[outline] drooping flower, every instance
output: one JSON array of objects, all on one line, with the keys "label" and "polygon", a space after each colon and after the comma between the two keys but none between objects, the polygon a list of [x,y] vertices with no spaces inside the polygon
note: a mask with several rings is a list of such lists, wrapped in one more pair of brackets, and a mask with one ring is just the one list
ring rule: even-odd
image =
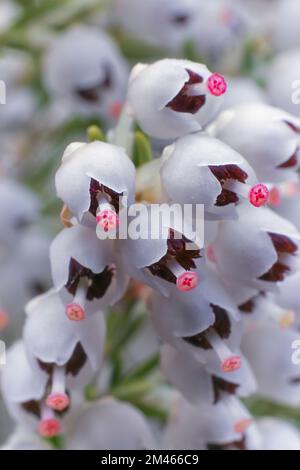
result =
[{"label": "drooping flower", "polygon": [[78,225],[63,230],[53,241],[50,250],[50,255],[54,285],[61,297],[66,307],[66,314],[72,320],[79,321],[84,319],[86,315],[97,312],[101,309],[114,304],[124,295],[128,282],[128,277],[121,262],[120,256],[117,252],[116,242],[112,240],[105,240],[99,241],[94,230],[88,227]]},{"label": "drooping flower", "polygon": [[168,381],[176,387],[190,403],[206,406],[205,404],[212,405],[218,402],[226,395],[236,395],[241,397],[245,397],[255,392],[256,386],[255,378],[247,361],[243,356],[241,367],[229,375],[218,367],[211,367],[207,364],[203,365],[192,357],[166,344],[162,346],[161,355],[161,368]]},{"label": "drooping flower", "polygon": [[37,431],[42,437],[52,437],[60,433],[61,427],[59,420],[53,411],[49,408],[45,402],[45,396],[48,380],[48,376],[42,369],[36,370],[32,369],[27,356],[24,343],[20,341],[14,344],[7,352],[7,363],[1,375],[1,388],[3,396],[9,412],[18,423],[27,425],[31,429]]},{"label": "drooping flower", "polygon": [[106,117],[113,117],[113,108],[124,100],[126,89],[128,71],[125,62],[111,38],[98,29],[85,26],[76,26],[60,35],[56,39],[45,55],[43,72],[45,85],[54,98],[63,102],[64,106],[70,107],[70,112],[76,112],[83,115],[102,115]]},{"label": "drooping flower", "polygon": [[232,217],[236,215],[235,205],[241,200],[246,199],[255,207],[259,207],[267,203],[269,192],[266,186],[258,182],[253,170],[243,157],[225,144],[204,134],[193,134],[180,139],[174,144],[166,148],[163,155],[163,161],[161,169],[162,186],[168,197],[172,202],[183,204],[203,204],[206,215],[211,217],[220,218]]},{"label": "drooping flower", "polygon": [[[270,64],[267,70],[266,77],[266,89],[269,98],[272,105],[282,109],[300,118],[299,95],[299,89],[300,63],[299,59],[300,57],[299,42],[297,45],[297,49],[288,50],[277,55]],[[297,8],[299,7],[297,2]]]},{"label": "drooping flower", "polygon": [[[169,295],[173,291],[172,287],[176,286],[178,290],[186,293],[194,289],[201,280],[201,274],[197,271],[205,262],[200,252],[204,241],[193,230],[192,221],[188,214],[186,217],[178,205],[171,208],[166,204],[158,206],[142,205],[141,212],[136,218],[129,219],[128,232],[128,237],[120,241],[124,267],[133,278],[149,285],[154,288],[159,290],[165,295]],[[140,206],[136,205],[137,214]]]},{"label": "drooping flower", "polygon": [[248,411],[239,400],[233,397],[228,397],[215,405],[207,406],[192,405],[186,401],[182,399],[175,405],[175,409],[167,427],[165,435],[165,446],[167,449],[188,450],[208,450],[233,449],[246,450],[246,431],[253,426],[251,417]]},{"label": "drooping flower", "polygon": [[129,205],[134,201],[135,187],[135,170],[133,164],[123,149],[113,145],[97,141],[88,144],[80,143],[69,144],[62,158],[62,163],[56,174],[56,188],[57,194],[64,202],[78,221],[87,225],[97,226],[101,232],[108,233],[117,229],[119,222],[119,213],[123,205]]},{"label": "drooping flower", "polygon": [[41,370],[46,372],[49,379],[51,389],[46,401],[47,405],[52,409],[61,411],[67,408],[70,402],[68,391],[68,387],[81,389],[93,376],[100,366],[105,334],[105,324],[102,314],[95,315],[80,323],[69,321],[65,314],[65,309],[57,293],[53,290],[32,300],[26,307],[27,318],[25,323],[23,336],[31,367],[37,371]]},{"label": "drooping flower", "polygon": [[239,220],[220,222],[218,235],[213,245],[215,266],[219,273],[227,281],[236,283],[236,290],[241,285],[263,291],[274,290],[274,284],[283,280],[287,275],[299,270],[298,259],[298,253],[299,233],[293,225],[267,208],[261,208],[257,210],[249,205],[242,205],[237,208]]},{"label": "drooping flower", "polygon": [[128,102],[138,123],[144,131],[153,137],[164,139],[174,139],[190,133],[202,130],[213,118],[221,106],[227,87],[224,77],[216,73],[211,73],[205,65],[185,60],[165,59],[144,67],[138,65],[139,69],[133,69],[128,92]]},{"label": "drooping flower", "polygon": [[292,329],[282,329],[274,322],[264,318],[260,321],[250,322],[242,341],[242,350],[249,362],[257,380],[257,391],[262,396],[280,403],[290,406],[299,406],[300,365],[292,361],[292,356],[294,351],[292,347],[294,342],[299,340],[299,335],[297,331]]},{"label": "drooping flower", "polygon": [[199,14],[199,0],[147,0],[142,2],[139,0],[116,0],[115,13],[116,20],[122,27],[127,32],[134,37],[148,43],[172,50],[177,50],[181,48],[186,40],[191,38],[196,25],[196,20]]},{"label": "drooping flower", "polygon": [[187,296],[178,291],[173,293],[171,297],[165,297],[159,294],[155,294],[150,301],[150,315],[157,333],[162,340],[198,362],[205,364],[210,368],[228,373],[238,370],[241,366],[241,357],[238,349],[240,344],[242,332],[242,324],[239,320],[236,307],[230,298],[212,273],[207,272],[205,280]]},{"label": "drooping flower", "polygon": [[290,181],[297,178],[296,172],[299,166],[299,137],[300,121],[283,111],[261,103],[253,103],[240,106],[233,109],[223,112],[212,126],[211,129],[212,134],[224,142],[229,145],[243,156],[253,168],[258,178],[263,182],[276,182]]},{"label": "drooping flower", "polygon": [[155,442],[151,430],[143,415],[135,408],[131,405],[108,397],[97,402],[85,408],[73,421],[72,426],[68,435],[67,448],[70,450],[129,450],[133,449],[138,450],[155,449]]}]

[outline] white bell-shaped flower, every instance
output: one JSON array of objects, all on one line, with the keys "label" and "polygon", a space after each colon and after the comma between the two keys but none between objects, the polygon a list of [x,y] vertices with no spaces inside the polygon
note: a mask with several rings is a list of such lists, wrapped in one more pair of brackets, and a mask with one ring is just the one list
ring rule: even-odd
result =
[{"label": "white bell-shaped flower", "polygon": [[0,178],[0,214],[2,229],[0,235],[0,258],[8,254],[7,248],[10,246],[16,246],[19,240],[23,235],[26,228],[37,219],[40,204],[37,198],[26,188],[17,182],[4,178]]},{"label": "white bell-shaped flower", "polygon": [[249,428],[253,426],[251,417],[248,411],[239,400],[232,396],[225,398],[215,405],[207,406],[192,405],[186,401],[182,399],[178,402],[167,427],[164,439],[164,444],[166,449],[191,450],[210,450],[233,449],[246,450],[245,433]]},{"label": "white bell-shaped flower", "polygon": [[86,319],[81,323],[70,322],[65,313],[65,309],[57,293],[53,290],[32,300],[26,307],[27,318],[24,329],[24,339],[31,366],[35,369],[41,369],[47,372],[51,385],[51,391],[47,398],[47,405],[52,409],[61,411],[68,407],[70,401],[67,393],[68,387],[72,388],[76,387],[81,388],[89,382],[100,366],[105,336],[105,323],[102,313]]},{"label": "white bell-shaped flower", "polygon": [[172,0],[145,0],[141,2],[140,0],[115,0],[115,7],[114,12],[116,21],[121,25],[124,30],[134,37],[150,44],[171,50],[177,50],[181,48],[186,40],[191,38],[195,29],[196,23],[196,19],[199,14],[199,4],[204,0]]},{"label": "white bell-shaped flower", "polygon": [[298,428],[289,422],[283,420],[270,417],[265,417],[257,420],[256,424],[260,433],[262,437],[262,450],[272,451],[285,450],[285,451],[292,450],[300,450],[300,434]]},{"label": "white bell-shaped flower", "polygon": [[131,405],[108,397],[83,409],[73,420],[70,426],[70,430],[68,434],[67,449],[72,450],[142,450],[155,448],[154,439],[149,426],[141,412],[140,412]]},{"label": "white bell-shaped flower", "polygon": [[298,230],[300,230],[300,217],[299,219],[300,198],[299,183],[297,182],[295,183],[289,183],[273,187],[270,191],[270,200],[273,210],[281,216],[286,219],[293,223]]},{"label": "white bell-shaped flower", "polygon": [[66,307],[66,314],[70,320],[82,321],[86,316],[116,303],[123,296],[128,284],[128,277],[121,263],[120,255],[118,255],[115,240],[105,240],[99,241],[94,230],[88,227],[77,225],[70,228],[64,229],[54,240],[51,245],[50,254],[53,281],[55,287],[59,293]]},{"label": "white bell-shaped flower", "polygon": [[[250,322],[247,330],[243,337],[242,346],[242,350],[248,360],[255,375],[258,387],[257,391],[260,395],[277,402],[291,406],[299,406],[300,401],[299,396],[300,378],[300,364],[298,360],[299,354],[293,346],[299,344],[299,335],[297,331],[290,329],[282,329],[274,322],[264,319],[260,321]],[[296,360],[293,360],[294,353]]]},{"label": "white bell-shaped flower", "polygon": [[123,148],[97,141],[88,144],[80,143],[70,144],[66,149],[62,158],[62,163],[56,174],[56,187],[57,195],[61,198],[78,221],[93,226],[97,225],[98,229],[105,233],[115,232],[119,224],[119,213],[123,205],[129,205],[134,201],[135,191],[135,172],[134,165],[125,152]]},{"label": "white bell-shaped flower", "polygon": [[152,298],[150,304],[150,315],[157,333],[162,340],[197,361],[206,364],[210,369],[230,373],[236,371],[241,367],[241,357],[238,349],[240,344],[242,331],[242,323],[237,320],[236,307],[218,282],[207,273],[207,279],[187,296],[179,292],[174,292],[170,298],[155,294]]},{"label": "white bell-shaped flower", "polygon": [[[299,81],[300,71],[300,43],[297,44],[297,49],[288,50],[277,55],[270,64],[266,73],[266,88],[271,104],[286,111],[287,112],[300,118],[300,85]],[[299,5],[297,1],[297,9]]]},{"label": "white bell-shaped flower", "polygon": [[13,327],[17,327],[17,332],[23,321],[24,306],[32,297],[46,292],[51,287],[51,275],[49,257],[49,250],[50,240],[46,234],[35,227],[25,228],[19,232],[19,240],[15,242],[15,245],[5,252],[11,256],[0,264],[0,275],[1,279],[0,290],[0,303],[3,309],[8,313],[11,332],[15,338]]},{"label": "white bell-shaped flower", "polygon": [[20,450],[30,451],[31,450],[52,450],[51,446],[48,444],[46,440],[40,438],[34,433],[33,433],[31,429],[26,427],[22,425],[19,425],[6,441],[0,448],[0,450],[7,450],[11,451]]},{"label": "white bell-shaped flower", "polygon": [[220,368],[214,369],[200,363],[193,358],[170,346],[165,344],[162,349],[161,354],[161,368],[168,381],[176,387],[190,403],[202,405],[207,404],[212,405],[220,400],[223,394],[234,395],[245,397],[255,392],[256,384],[253,374],[245,358],[242,358],[242,364],[241,368],[233,372],[228,377],[228,373],[220,371]]},{"label": "white bell-shaped flower", "polygon": [[266,207],[257,210],[249,205],[239,205],[238,210],[239,219],[234,221],[225,221],[220,224],[218,236],[213,245],[215,267],[221,276],[227,280],[236,283],[237,290],[239,284],[264,291],[274,290],[274,283],[282,281],[287,274],[291,274],[299,269],[298,254],[299,233],[293,225]]},{"label": "white bell-shaped flower", "polygon": [[252,79],[247,77],[240,76],[236,77],[226,78],[228,85],[228,89],[224,101],[222,108],[222,112],[224,110],[230,109],[234,107],[251,103],[268,103],[268,98],[266,92]]},{"label": "white bell-shaped flower", "polygon": [[253,103],[240,106],[233,109],[223,112],[211,128],[213,135],[229,145],[243,156],[253,168],[258,178],[263,182],[281,182],[285,181],[296,180],[297,176],[296,171],[299,165],[299,157],[300,153],[299,140],[300,121],[285,112],[261,103]]},{"label": "white bell-shaped flower", "polygon": [[243,47],[247,39],[249,31],[249,16],[241,6],[236,1],[220,0],[216,0],[209,2],[200,2],[197,20],[197,26],[193,34],[193,44],[200,56],[205,58],[209,63],[219,67],[223,70],[230,70],[240,64]]},{"label": "white bell-shaped flower", "polygon": [[174,139],[190,133],[202,130],[213,118],[220,108],[223,101],[223,96],[227,88],[225,78],[219,74],[210,72],[205,65],[196,63],[186,60],[164,59],[142,68],[140,64],[133,70],[128,92],[128,101],[135,118],[142,129],[152,137],[164,139]]},{"label": "white bell-shaped flower", "polygon": [[152,206],[150,205],[137,204],[131,208],[136,214],[129,219],[128,230],[128,236],[120,241],[123,263],[130,276],[159,290],[165,295],[171,295],[173,285],[181,292],[188,292],[194,289],[202,279],[202,275],[197,271],[204,265],[204,259],[201,250],[203,246],[203,240],[193,227],[192,214],[185,214],[181,206],[177,205],[170,206],[166,204]]},{"label": "white bell-shaped flower", "polygon": [[274,22],[273,26],[272,37],[273,43],[275,48],[280,51],[289,50],[293,49],[299,46],[300,42],[300,34],[297,19],[300,13],[300,6],[298,0],[287,0],[283,1],[278,1],[277,4],[275,2],[273,13]]},{"label": "white bell-shaped flower", "polygon": [[7,408],[12,416],[18,423],[27,425],[30,429],[35,430],[43,437],[52,437],[60,433],[61,427],[60,422],[54,412],[47,405],[44,399],[49,376],[41,369],[36,369],[32,368],[27,356],[24,343],[20,341],[14,344],[7,352],[7,363],[1,375],[1,389]]},{"label": "white bell-shaped flower", "polygon": [[0,9],[0,32],[3,33],[8,30],[11,25],[13,25],[14,22],[17,18],[20,13],[20,9],[17,3],[9,0],[4,0],[1,2]]},{"label": "white bell-shaped flower", "polygon": [[58,36],[45,54],[43,75],[46,87],[55,99],[59,100],[69,107],[71,111],[84,115],[100,115],[116,117],[114,111],[124,100],[128,75],[128,70],[125,62],[113,41],[103,32],[95,28],[81,25],[74,27]]},{"label": "white bell-shaped flower", "polygon": [[208,216],[216,218],[232,217],[236,216],[235,205],[242,199],[246,199],[257,208],[267,203],[269,191],[266,186],[259,183],[251,167],[242,156],[221,141],[202,133],[185,136],[164,150],[161,170],[162,186],[168,198],[173,202],[183,204],[203,204],[205,212]]}]

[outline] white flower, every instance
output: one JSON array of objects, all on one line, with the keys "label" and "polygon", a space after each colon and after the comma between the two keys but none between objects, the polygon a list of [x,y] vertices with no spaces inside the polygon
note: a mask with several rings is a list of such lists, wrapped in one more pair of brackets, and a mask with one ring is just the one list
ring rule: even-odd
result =
[{"label": "white flower", "polygon": [[228,85],[228,89],[224,101],[222,108],[222,111],[238,106],[251,103],[268,103],[267,93],[252,79],[247,77],[238,76],[240,77],[234,77],[226,78]]},{"label": "white flower", "polygon": [[[216,0],[209,2],[202,2],[199,6],[199,14],[197,18],[197,26],[194,30],[193,35],[193,42],[201,57],[203,57],[210,63],[227,70],[232,66],[241,55],[244,43],[245,43],[249,32],[249,19],[243,8],[242,8],[235,2],[228,2],[228,0]],[[239,58],[238,63],[241,63]]]},{"label": "white flower", "polygon": [[247,396],[255,392],[256,386],[255,379],[251,370],[245,358],[243,356],[241,368],[233,372],[229,375],[218,368],[210,368],[208,364],[204,366],[193,358],[170,346],[165,344],[161,351],[161,364],[162,370],[168,381],[174,385],[184,396],[190,403],[196,404],[204,406],[205,404],[212,405],[220,400],[223,394],[236,395],[243,397]]},{"label": "white flower", "polygon": [[267,208],[261,208],[257,210],[249,205],[239,205],[238,210],[239,219],[234,221],[225,221],[220,223],[218,236],[213,245],[214,260],[216,268],[221,276],[227,281],[233,281],[238,289],[239,284],[261,290],[273,290],[273,284],[283,280],[287,274],[295,272],[298,268],[298,253],[299,233],[293,225]]},{"label": "white flower", "polygon": [[50,250],[50,256],[54,285],[66,306],[66,313],[69,318],[76,321],[83,320],[85,316],[98,311],[102,308],[115,304],[123,295],[127,287],[128,277],[123,268],[120,257],[117,252],[117,248],[114,240],[105,240],[99,241],[93,229],[78,225],[63,230],[53,241]]},{"label": "white flower", "polygon": [[240,106],[231,110],[224,111],[212,126],[211,130],[213,135],[229,145],[243,156],[253,168],[258,178],[263,182],[276,182],[289,181],[296,178],[296,171],[299,165],[299,138],[298,131],[300,124],[299,120],[283,111],[260,103],[253,103]]},{"label": "white flower", "polygon": [[165,59],[144,67],[138,66],[138,70],[133,70],[128,92],[128,100],[135,118],[142,129],[152,137],[164,139],[174,139],[189,133],[202,130],[213,118],[219,109],[223,101],[223,95],[226,91],[227,86],[224,78],[218,74],[212,74],[205,65],[196,63],[186,60]]},{"label": "white flower", "polygon": [[126,65],[115,44],[103,31],[86,26],[76,26],[58,37],[46,53],[43,72],[45,85],[49,91],[57,100],[61,100],[74,111],[84,115],[97,114],[114,117],[114,107],[120,104],[124,98],[126,89],[128,71]]},{"label": "white flower", "polygon": [[37,370],[41,369],[47,372],[51,380],[51,391],[47,398],[47,405],[52,409],[61,411],[69,406],[69,398],[67,394],[67,389],[76,387],[81,388],[89,381],[100,366],[105,335],[105,322],[102,314],[95,315],[79,323],[69,321],[64,312],[64,307],[58,295],[54,290],[32,300],[26,307],[27,318],[24,329],[24,339],[32,369]]},{"label": "white flower", "polygon": [[242,346],[242,350],[248,360],[256,378],[258,388],[257,390],[260,395],[280,403],[292,406],[299,406],[300,366],[293,363],[292,358],[293,352],[292,345],[294,341],[299,340],[299,333],[291,329],[281,329],[276,323],[269,320],[262,320],[259,322],[250,322],[248,329],[243,337]]},{"label": "white flower", "polygon": [[84,408],[73,421],[70,431],[68,435],[67,448],[71,450],[138,450],[153,449],[155,445],[149,426],[142,414],[130,404],[121,402],[111,398],[107,398]]},{"label": "white flower", "polygon": [[11,451],[20,450],[51,450],[51,446],[44,440],[40,438],[28,428],[23,425],[19,425],[15,430],[9,437],[0,449],[1,450],[7,450]]},{"label": "white flower", "polygon": [[259,419],[256,423],[258,430],[262,437],[262,450],[276,450],[274,451],[283,450],[300,450],[300,435],[299,431],[295,426],[288,422],[282,421],[284,420],[269,417]]},{"label": "white flower", "polygon": [[[24,306],[31,298],[48,290],[51,284],[51,278],[49,258],[49,247],[50,241],[47,235],[35,227],[25,228],[20,227],[18,237],[14,244],[7,253],[11,255],[0,264],[0,275],[1,279],[0,290],[0,304],[7,313],[12,327],[16,324],[20,325],[23,320]],[[24,221],[26,224],[26,217]]]},{"label": "white flower", "polygon": [[[266,88],[271,104],[280,108],[300,118],[299,93],[300,61],[300,48],[284,52],[276,56],[275,57],[268,68],[266,74]],[[298,133],[299,131],[299,124],[298,126]]]},{"label": "white flower", "polygon": [[[66,149],[62,158],[62,163],[56,174],[56,188],[57,194],[64,202],[79,222],[94,226],[98,225],[105,232],[115,230],[119,222],[119,213],[124,203],[129,205],[134,201],[135,189],[135,170],[132,162],[122,148],[102,142],[93,142],[88,144],[80,143],[70,144]],[[126,202],[123,196],[128,197]]]},{"label": "white flower", "polygon": [[174,144],[166,148],[163,155],[163,161],[161,169],[162,186],[168,198],[173,202],[184,204],[204,204],[206,215],[215,218],[232,217],[236,215],[235,205],[242,198],[248,199],[251,204],[258,207],[266,203],[268,199],[268,190],[264,185],[258,184],[256,177],[251,167],[242,156],[222,142],[202,133],[183,137]]},{"label": "white flower", "polygon": [[170,298],[155,294],[152,298],[150,304],[151,319],[158,334],[161,339],[195,360],[207,365],[210,369],[230,373],[241,368],[241,359],[238,349],[240,344],[242,331],[242,322],[236,321],[238,320],[235,306],[215,277],[208,273],[206,279],[196,288],[188,296],[180,292],[174,292]]},{"label": "white flower", "polygon": [[44,401],[45,392],[48,381],[48,375],[41,369],[32,369],[25,350],[23,342],[19,341],[10,348],[7,353],[7,362],[1,375],[1,389],[5,403],[9,412],[18,423],[27,425],[30,429],[39,431],[44,437],[50,437],[60,432],[60,423],[52,411],[46,405]]},{"label": "white flower", "polygon": [[[188,292],[195,288],[201,280],[197,271],[205,262],[200,252],[203,245],[203,240],[192,232],[192,220],[181,211],[181,206],[173,206],[170,215],[170,207],[166,204],[154,207],[143,205],[141,213],[134,219],[129,220],[128,238],[120,241],[124,266],[131,277],[145,283],[167,295],[171,294],[173,285],[182,292]],[[131,233],[132,228],[137,228],[137,233]],[[136,205],[137,213],[140,205]]]},{"label": "white flower", "polygon": [[272,204],[272,209],[282,217],[288,220],[294,224],[299,231],[300,229],[300,224],[299,213],[300,201],[299,182],[289,183],[281,185],[275,186],[271,189],[270,194],[270,200]]},{"label": "white flower", "polygon": [[1,2],[0,9],[0,32],[2,33],[6,31],[14,22],[17,18],[19,13],[20,13],[20,10],[16,2],[12,2],[11,0],[5,0]]},{"label": "white flower", "polygon": [[245,407],[234,397],[227,397],[215,405],[209,406],[195,406],[190,404],[184,400],[179,401],[174,411],[165,433],[165,448],[169,449],[188,450],[227,449],[239,449],[246,450],[245,435],[245,431],[251,427],[252,421],[251,417]]},{"label": "white flower", "polygon": [[300,6],[298,0],[286,0],[282,1],[278,1],[273,12],[274,17],[274,21],[272,35],[273,42],[276,49],[280,51],[292,49],[298,47],[300,42],[300,35],[297,18],[299,17],[300,11]]},{"label": "white flower", "polygon": [[37,198],[26,188],[20,184],[10,179],[2,178],[0,181],[0,214],[2,229],[0,235],[0,258],[8,255],[7,248],[10,247],[15,247],[18,241],[23,235],[25,228],[37,219],[40,204]]},{"label": "white flower", "polygon": [[116,21],[120,23],[123,28],[133,36],[145,42],[171,50],[179,50],[183,45],[185,40],[190,38],[196,26],[196,19],[199,13],[199,0],[116,0],[115,12]]}]

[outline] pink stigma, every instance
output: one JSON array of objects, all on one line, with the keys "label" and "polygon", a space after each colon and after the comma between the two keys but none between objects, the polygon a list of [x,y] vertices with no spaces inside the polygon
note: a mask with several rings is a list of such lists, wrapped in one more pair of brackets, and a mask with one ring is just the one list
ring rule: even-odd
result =
[{"label": "pink stigma", "polygon": [[48,396],[46,402],[47,406],[53,410],[58,411],[62,411],[66,409],[69,405],[70,401],[68,396],[66,394],[60,393],[53,393]]},{"label": "pink stigma", "polygon": [[250,418],[246,418],[239,421],[234,425],[234,429],[236,433],[240,433],[243,434],[252,423],[252,421]]},{"label": "pink stigma", "polygon": [[78,304],[74,303],[67,305],[65,312],[68,318],[73,321],[81,321],[85,319],[85,312],[83,308]]},{"label": "pink stigma", "polygon": [[241,357],[239,356],[232,356],[222,362],[221,367],[222,371],[225,372],[233,372],[241,368]]},{"label": "pink stigma", "polygon": [[227,88],[227,84],[225,78],[221,75],[217,73],[211,75],[208,79],[207,84],[209,91],[212,95],[217,96],[217,97],[222,95],[226,92]]},{"label": "pink stigma", "polygon": [[256,207],[260,207],[264,205],[268,202],[269,198],[269,191],[267,187],[263,184],[257,184],[250,189],[249,196],[249,200],[252,205]]},{"label": "pink stigma", "polygon": [[209,245],[207,248],[207,256],[209,260],[210,261],[214,263],[215,262],[216,262],[215,250],[213,245]]},{"label": "pink stigma", "polygon": [[104,210],[98,213],[96,217],[97,224],[101,226],[104,231],[104,232],[108,232],[112,230],[115,230],[119,224],[119,218],[117,214],[112,210],[107,209],[109,210]]},{"label": "pink stigma", "polygon": [[116,101],[111,105],[109,109],[109,113],[110,117],[114,119],[118,119],[122,111],[123,107],[123,103],[120,101]]},{"label": "pink stigma", "polygon": [[0,310],[0,331],[3,331],[7,326],[9,321],[8,316],[6,312]]},{"label": "pink stigma", "polygon": [[57,419],[53,418],[49,418],[51,419],[47,419],[41,420],[38,426],[38,431],[39,435],[46,438],[50,438],[56,436],[60,433],[61,429],[61,427],[60,423]]},{"label": "pink stigma", "polygon": [[178,289],[182,292],[187,292],[193,290],[198,285],[199,281],[199,279],[197,273],[193,272],[184,272],[184,273],[180,275],[177,279],[176,285]]}]

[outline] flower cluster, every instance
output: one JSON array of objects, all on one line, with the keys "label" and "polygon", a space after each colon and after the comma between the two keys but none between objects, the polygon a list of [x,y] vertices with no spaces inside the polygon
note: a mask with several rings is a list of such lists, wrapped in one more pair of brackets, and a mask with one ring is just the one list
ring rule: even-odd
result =
[{"label": "flower cluster", "polygon": [[[261,450],[300,449],[300,433],[293,425],[277,417],[295,417],[300,404],[300,223],[299,219],[300,121],[300,69],[299,0],[113,0],[109,2],[58,2],[58,6],[31,2],[32,20],[21,2],[4,0],[0,6],[0,34],[8,43],[0,58],[0,103],[0,128],[3,133],[0,144],[0,421],[6,423],[0,431],[0,449],[125,450],[129,449],[212,450]],[[44,232],[49,226],[52,240]]]},{"label": "flower cluster", "polygon": [[[161,199],[165,206],[204,205],[204,236],[193,233],[194,214],[181,225],[177,210],[171,220],[162,217],[162,225],[146,223],[154,204],[146,201],[140,218],[141,236],[117,236],[124,218],[131,220],[130,210],[136,202],[136,170],[130,157],[118,142],[119,129],[112,134],[113,143],[97,140],[87,143],[72,143],[66,149],[55,178],[57,195],[63,201],[62,220],[66,227],[54,239],[50,248],[53,289],[31,300],[26,307],[27,316],[22,340],[12,346],[7,355],[8,367],[2,372],[2,392],[8,408],[15,420],[44,437],[52,437],[67,431],[69,448],[112,448],[117,432],[125,448],[155,446],[146,422],[136,411],[117,402],[100,402],[86,410],[81,407],[84,388],[101,368],[106,331],[105,311],[124,297],[131,279],[150,287],[152,292],[148,300],[149,313],[155,330],[161,341],[161,367],[167,378],[182,395],[176,415],[176,432],[171,420],[165,436],[167,447],[190,448],[197,443],[197,448],[254,448],[263,434],[240,399],[258,391],[268,397],[298,405],[299,367],[292,364],[289,346],[297,336],[299,302],[296,295],[300,264],[299,255],[300,235],[287,210],[284,218],[267,206],[283,188],[297,181],[299,129],[297,118],[264,104],[247,105],[224,112],[210,125],[222,103],[228,85],[222,75],[211,72],[203,65],[187,61],[166,59],[147,66],[136,65],[130,79],[125,116],[128,121],[136,120],[141,129],[153,138],[165,139],[167,143],[158,162]],[[126,427],[109,431],[105,424],[106,416],[110,423],[126,422]],[[81,437],[86,425],[91,439],[84,444]],[[68,431],[69,419],[76,412],[79,417]],[[103,437],[97,426],[97,419],[105,431]],[[152,236],[157,229],[160,237]],[[273,141],[278,144],[272,152]]]}]

